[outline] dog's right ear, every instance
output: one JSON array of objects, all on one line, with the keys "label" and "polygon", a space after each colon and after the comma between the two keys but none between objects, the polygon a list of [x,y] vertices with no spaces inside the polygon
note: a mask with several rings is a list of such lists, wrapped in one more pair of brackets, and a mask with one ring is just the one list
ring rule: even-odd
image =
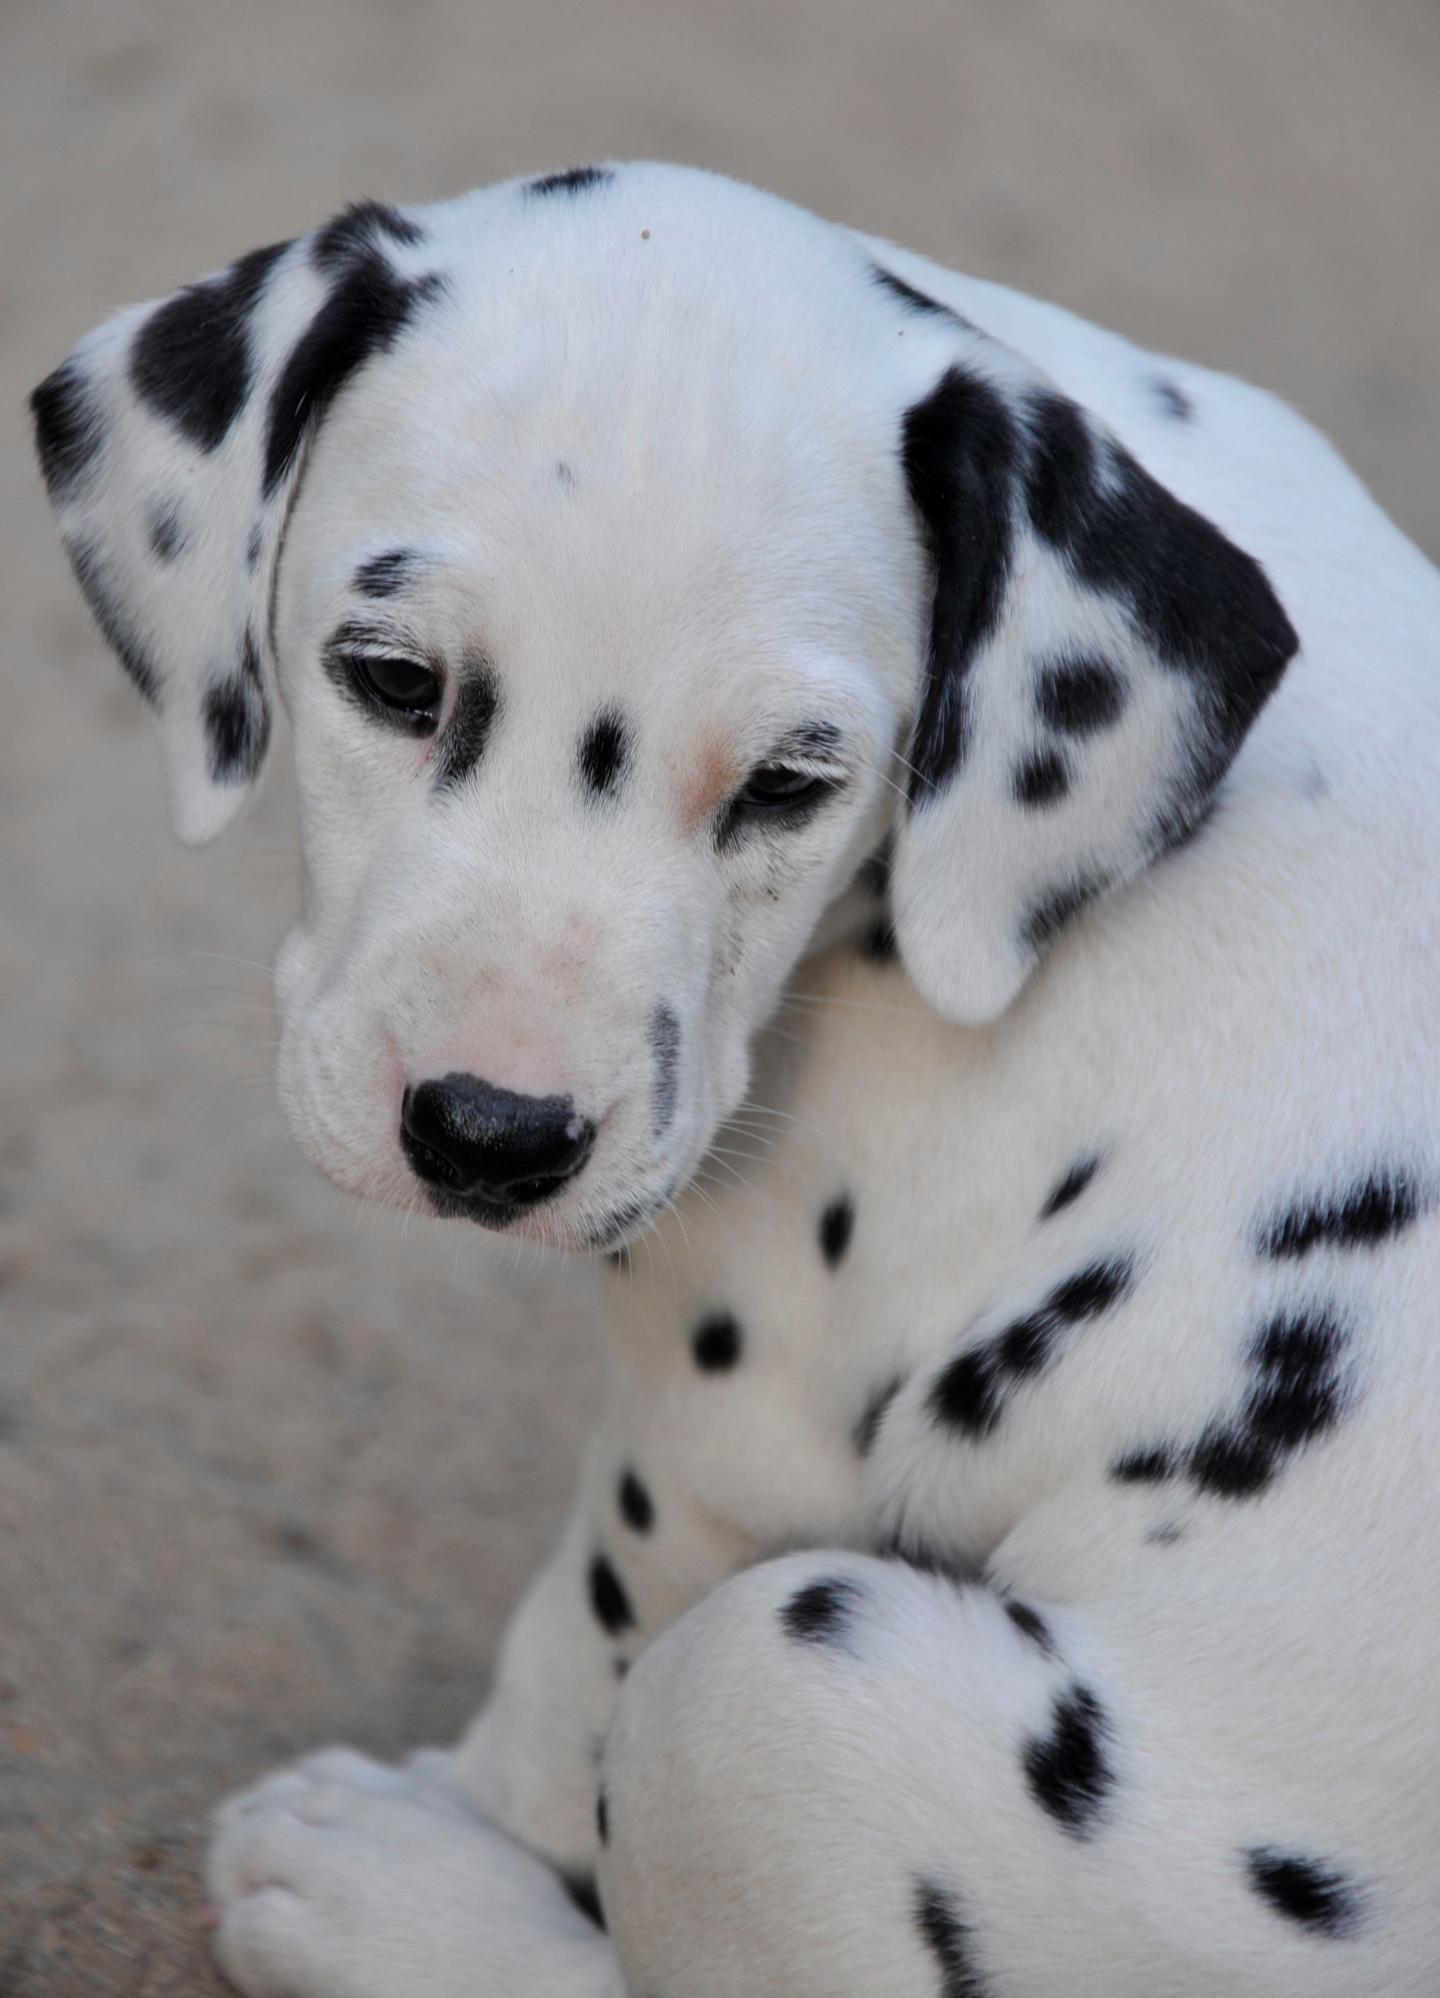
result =
[{"label": "dog's right ear", "polygon": [[255,786],[268,747],[275,694],[269,613],[283,528],[306,447],[339,389],[376,353],[386,348],[444,288],[426,265],[423,226],[400,210],[363,202],[296,242],[263,248],[163,301],[127,309],[94,330],[31,396],[39,461],[70,561],[98,623],[139,690],[157,712],[165,749],[174,829],[187,842],[207,841],[233,819]]}]

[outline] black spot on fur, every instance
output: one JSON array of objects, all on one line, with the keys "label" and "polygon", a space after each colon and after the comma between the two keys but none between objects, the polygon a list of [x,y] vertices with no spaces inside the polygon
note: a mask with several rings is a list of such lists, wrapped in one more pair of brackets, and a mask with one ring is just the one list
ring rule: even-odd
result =
[{"label": "black spot on fur", "polygon": [[437,789],[454,790],[474,773],[484,752],[499,709],[500,696],[497,678],[487,662],[472,661],[461,674],[455,708],[439,739],[436,752],[434,781]]},{"label": "black spot on fur", "polygon": [[1177,1467],[1173,1453],[1165,1447],[1151,1447],[1133,1451],[1114,1461],[1110,1470],[1111,1478],[1122,1483],[1152,1483],[1163,1482],[1175,1475]]},{"label": "black spot on fur", "polygon": [[526,183],[525,192],[530,196],[545,197],[560,194],[573,195],[602,186],[614,178],[611,170],[588,165],[574,167],[536,178]]},{"label": "black spot on fur", "polygon": [[444,282],[435,274],[414,280],[401,280],[376,248],[356,249],[343,263],[330,293],[291,352],[270,399],[263,482],[264,495],[270,498],[293,465],[305,438],[321,420],[343,385],[375,355],[390,349],[409,324],[420,306],[440,296]]},{"label": "black spot on fur", "polygon": [[848,1194],[843,1194],[830,1201],[821,1215],[819,1230],[819,1242],[823,1258],[828,1267],[835,1269],[846,1254],[853,1234],[855,1212],[853,1200]]},{"label": "black spot on fur", "polygon": [[67,542],[66,547],[76,580],[104,637],[140,693],[153,707],[160,704],[160,680],[120,603],[107,567],[94,544],[81,540]]},{"label": "black spot on fur", "polygon": [[1027,1738],[1021,1756],[1030,1794],[1064,1831],[1078,1838],[1088,1837],[1097,1829],[1115,1781],[1106,1753],[1110,1731],[1108,1721],[1092,1691],[1074,1682],[1054,1700],[1049,1734]]},{"label": "black spot on fur", "polygon": [[609,1818],[607,1794],[602,1785],[597,1796],[596,1817],[597,1840],[601,1847],[609,1846]]},{"label": "black spot on fur", "polygon": [[187,287],[159,306],[141,326],[132,349],[130,372],[136,393],[157,414],[174,424],[191,442],[209,453],[220,446],[251,392],[254,366],[251,344],[251,317],[272,268],[290,245],[281,242],[252,251],[218,276]]},{"label": "black spot on fur", "polygon": [[1101,659],[1077,656],[1043,667],[1037,677],[1036,704],[1039,714],[1050,727],[1075,737],[1093,734],[1116,723],[1123,711],[1127,697],[1124,683],[1115,669]]},{"label": "black spot on fur", "polygon": [[734,1367],[740,1358],[742,1347],[741,1327],[733,1314],[721,1313],[711,1315],[704,1319],[692,1335],[692,1350],[696,1366],[703,1372],[725,1371]]},{"label": "black spot on fur", "polygon": [[612,795],[618,790],[628,766],[631,750],[629,729],[618,712],[611,710],[598,715],[582,739],[578,753],[578,764],[582,780],[594,796]]},{"label": "black spot on fur", "polygon": [[656,1137],[662,1136],[673,1120],[678,1099],[681,1028],[679,1018],[671,1007],[661,1001],[652,1011],[650,1025],[650,1043],[655,1066],[654,1099],[652,1134]]},{"label": "black spot on fur", "polygon": [[1015,1386],[1043,1371],[1055,1358],[1067,1331],[1098,1316],[1125,1297],[1134,1278],[1133,1258],[1124,1256],[1090,1265],[1056,1287],[1035,1311],[1016,1321],[995,1336],[963,1351],[938,1374],[927,1397],[930,1413],[937,1423],[977,1440],[992,1433]]},{"label": "black spot on fur", "polygon": [[599,1896],[597,1882],[594,1874],[563,1872],[561,1876],[566,1889],[574,1905],[593,1923],[603,1931],[607,1926]]},{"label": "black spot on fur", "polygon": [[902,1389],[905,1377],[897,1374],[872,1392],[855,1424],[852,1434],[855,1449],[861,1457],[867,1456],[873,1447],[882,1421],[891,1404]]},{"label": "black spot on fur", "polygon": [[1102,1162],[1099,1155],[1091,1155],[1080,1159],[1071,1165],[1049,1193],[1041,1207],[1039,1217],[1043,1222],[1072,1205],[1091,1184]]},{"label": "black spot on fur", "polygon": [[1021,941],[1028,950],[1037,953],[1048,944],[1079,914],[1102,895],[1109,884],[1104,877],[1091,873],[1083,873],[1036,899],[1025,912],[1021,925]]},{"label": "black spot on fur", "polygon": [[1194,418],[1194,406],[1190,397],[1172,380],[1166,377],[1155,376],[1151,385],[1156,400],[1162,411],[1174,420],[1188,422]]},{"label": "black spot on fur", "polygon": [[397,548],[372,557],[357,568],[352,585],[358,593],[372,599],[388,598],[402,592],[411,582],[418,558],[414,550]]},{"label": "black spot on fur", "polygon": [[1069,792],[1070,774],[1064,758],[1056,751],[1044,750],[1027,755],[1016,765],[1012,777],[1012,790],[1015,801],[1029,808],[1042,808],[1058,802]]},{"label": "black spot on fur", "polygon": [[176,559],[188,542],[181,505],[178,500],[154,501],[146,510],[146,529],[149,546],[159,561],[168,563]]},{"label": "black spot on fur", "polygon": [[899,953],[898,942],[893,925],[888,919],[882,919],[869,925],[862,935],[859,945],[860,952],[870,962],[879,965],[889,965],[897,961]]},{"label": "black spot on fur", "polygon": [[634,1626],[636,1621],[628,1594],[615,1569],[606,1555],[600,1553],[593,1558],[588,1573],[589,1597],[594,1614],[604,1630],[613,1637]]},{"label": "black spot on fur", "polygon": [[1234,1498],[1255,1496],[1268,1487],[1289,1457],[1331,1429],[1339,1419],[1342,1403],[1339,1362],[1345,1339],[1337,1323],[1321,1310],[1277,1315],[1259,1334],[1251,1347],[1252,1384],[1238,1419],[1213,1423],[1189,1454],[1188,1470],[1197,1487],[1212,1495]]},{"label": "black spot on fur", "polygon": [[860,1599],[860,1589],[851,1579],[841,1577],[814,1582],[797,1591],[781,1609],[780,1620],[787,1635],[797,1641],[820,1645],[843,1643],[849,1631],[851,1619]]},{"label": "black spot on fur", "polygon": [[1045,1621],[1033,1607],[1017,1600],[1011,1599],[1004,1602],[1005,1613],[1016,1629],[1048,1657],[1055,1658],[1059,1655],[1052,1633]]},{"label": "black spot on fur", "polygon": [[253,636],[247,636],[240,671],[208,687],[203,704],[210,778],[217,784],[239,784],[251,781],[258,772],[268,746],[271,714],[260,682],[259,663]]},{"label": "black spot on fur", "polygon": [[869,270],[871,281],[916,313],[944,318],[954,324],[965,326],[970,324],[951,308],[915,287],[899,276],[882,267],[872,264]]},{"label": "black spot on fur", "polygon": [[414,247],[423,240],[424,232],[417,223],[392,206],[371,200],[361,200],[349,205],[316,232],[311,247],[311,259],[317,269],[329,272],[341,267],[358,253],[372,251],[386,242]]},{"label": "black spot on fur", "polygon": [[1278,1214],[1260,1229],[1259,1253],[1277,1259],[1301,1257],[1317,1247],[1351,1250],[1374,1246],[1403,1231],[1419,1217],[1425,1207],[1418,1185],[1407,1173],[1400,1171],[1372,1173],[1338,1193],[1301,1200]]},{"label": "black spot on fur", "polygon": [[647,1533],[652,1530],[655,1518],[653,1501],[647,1488],[633,1470],[626,1468],[619,1482],[617,1498],[621,1516],[632,1529],[640,1533]]},{"label": "black spot on fur", "polygon": [[1335,1940],[1352,1936],[1362,1922],[1363,1898],[1353,1883],[1339,1870],[1307,1857],[1267,1847],[1245,1850],[1243,1857],[1251,1886],[1273,1909],[1298,1925]]},{"label": "black spot on fur", "polygon": [[104,425],[95,393],[78,363],[69,358],[34,389],[30,398],[36,453],[49,496],[56,505],[72,496],[92,466],[104,442]]},{"label": "black spot on fur", "polygon": [[909,493],[921,520],[935,575],[924,685],[910,751],[910,804],[919,808],[960,769],[969,746],[968,675],[976,654],[996,628],[1010,567],[1012,538],[1011,478],[1017,445],[1014,425],[1001,397],[989,385],[953,367],[927,398],[907,411],[903,427],[903,462]]},{"label": "black spot on fur", "polygon": [[935,1959],[941,1974],[940,1998],[985,1998],[986,1987],[977,1961],[973,1928],[960,1917],[957,1896],[935,1882],[921,1879],[914,1884],[913,1917],[922,1941]]}]

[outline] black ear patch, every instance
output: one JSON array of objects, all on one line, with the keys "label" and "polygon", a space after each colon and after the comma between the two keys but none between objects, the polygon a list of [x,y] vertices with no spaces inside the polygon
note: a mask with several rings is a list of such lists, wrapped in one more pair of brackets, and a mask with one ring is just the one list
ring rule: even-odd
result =
[{"label": "black ear patch", "polygon": [[76,540],[66,543],[67,552],[79,586],[103,635],[141,695],[154,707],[160,704],[160,680],[122,608],[102,558],[97,549],[88,541]]},{"label": "black ear patch", "polygon": [[1103,659],[1075,655],[1043,667],[1037,680],[1036,705],[1041,718],[1052,728],[1069,736],[1087,736],[1113,725],[1122,715],[1126,699],[1126,688],[1116,669]]},{"label": "black ear patch", "polygon": [[250,321],[271,269],[290,245],[281,243],[251,251],[219,276],[187,287],[158,307],[138,330],[131,358],[131,380],[140,399],[205,452],[212,452],[222,443],[250,393],[253,374]]},{"label": "black ear patch", "polygon": [[73,358],[63,363],[32,392],[30,399],[37,457],[50,499],[58,505],[73,494],[97,458],[104,441],[104,426],[93,389]]},{"label": "black ear patch", "polygon": [[270,709],[263,690],[259,659],[253,634],[247,634],[240,669],[207,688],[203,706],[210,776],[216,784],[239,784],[251,781],[258,772],[268,746],[271,724]]},{"label": "black ear patch", "polygon": [[146,510],[146,534],[151,549],[159,561],[167,563],[174,561],[183,551],[189,539],[182,507],[177,500],[153,502]]}]

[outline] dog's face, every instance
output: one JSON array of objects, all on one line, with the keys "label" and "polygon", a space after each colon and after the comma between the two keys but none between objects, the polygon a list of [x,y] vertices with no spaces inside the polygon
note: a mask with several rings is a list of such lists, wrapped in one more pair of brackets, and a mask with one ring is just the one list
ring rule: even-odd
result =
[{"label": "dog's face", "polygon": [[921,989],[956,1018],[987,1018],[1008,1000],[1063,914],[1137,871],[1197,819],[1294,642],[1255,566],[1163,491],[1021,361],[945,310],[880,276],[849,236],[769,198],[683,169],[629,168],[498,189],[429,211],[356,210],[308,238],[106,325],[36,395],[41,457],[77,572],[123,660],[161,710],[181,831],[205,837],[230,816],[263,760],[276,687],[293,720],[306,860],[305,911],[280,952],[281,1090],[297,1136],[343,1185],[569,1246],[616,1246],[658,1214],[745,1092],[749,1044],[829,907],[892,830],[899,943]]}]

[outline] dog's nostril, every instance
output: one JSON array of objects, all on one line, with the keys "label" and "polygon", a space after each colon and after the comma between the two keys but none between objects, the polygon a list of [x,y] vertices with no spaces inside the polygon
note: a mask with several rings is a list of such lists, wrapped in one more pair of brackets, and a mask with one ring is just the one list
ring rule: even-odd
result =
[{"label": "dog's nostril", "polygon": [[415,1173],[429,1184],[515,1213],[551,1196],[582,1169],[594,1143],[595,1125],[577,1114],[570,1096],[533,1097],[509,1091],[460,1072],[406,1088],[402,1101],[401,1144]]}]

